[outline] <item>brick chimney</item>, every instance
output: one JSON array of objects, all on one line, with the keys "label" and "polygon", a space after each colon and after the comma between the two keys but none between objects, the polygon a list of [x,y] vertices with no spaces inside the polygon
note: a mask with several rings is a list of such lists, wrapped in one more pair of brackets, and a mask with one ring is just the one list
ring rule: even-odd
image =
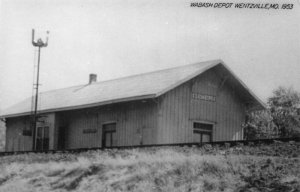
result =
[{"label": "brick chimney", "polygon": [[91,84],[97,82],[97,74],[90,74],[89,77],[89,84]]}]

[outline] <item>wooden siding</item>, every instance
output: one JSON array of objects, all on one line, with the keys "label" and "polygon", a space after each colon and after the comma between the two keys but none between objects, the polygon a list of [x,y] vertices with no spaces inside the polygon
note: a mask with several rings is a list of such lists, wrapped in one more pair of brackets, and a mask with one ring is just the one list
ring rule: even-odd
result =
[{"label": "wooden siding", "polygon": [[[158,134],[158,143],[170,143],[193,142],[193,122],[205,122],[213,124],[213,141],[230,140],[237,140],[243,138],[242,127],[242,123],[244,122],[245,110],[244,106],[237,95],[234,89],[225,83],[223,81],[212,69],[199,76],[190,81],[185,83],[162,96],[159,103]],[[216,96],[216,101],[211,101],[196,99],[192,99],[192,93],[197,93],[203,95]]]},{"label": "wooden siding", "polygon": [[[156,140],[155,136],[156,120],[156,105],[152,100],[145,103],[140,102],[133,102],[129,104],[122,104],[76,111],[69,112],[65,115],[68,119],[65,148],[69,149],[74,148],[81,148],[102,147],[102,126],[107,123],[116,122],[116,128],[117,146],[126,146],[144,144],[154,144]],[[82,132],[87,129],[92,130],[96,129],[96,133],[84,133]]]},{"label": "wooden siding", "polygon": [[210,122],[214,124],[213,135],[213,141],[230,140],[237,140],[243,138],[242,131],[242,123],[244,123],[245,109],[243,104],[240,100],[234,88],[226,84],[226,80],[220,78],[213,70],[210,70],[198,78],[196,78],[192,87],[192,92],[200,93],[205,95],[209,95],[216,96],[216,100],[215,102],[200,100],[191,99],[190,118],[192,120],[198,121]]},{"label": "wooden siding", "polygon": [[7,118],[6,121],[6,143],[5,150],[8,151],[23,151],[32,150],[32,137],[30,136],[23,136],[22,133],[24,128],[29,129],[30,127],[29,117],[25,116],[26,117]]},{"label": "wooden siding", "polygon": [[159,99],[158,125],[158,135],[157,133],[158,138],[157,143],[159,144],[176,143],[180,143],[189,142],[189,137],[192,137],[191,133],[190,122],[188,121],[189,117],[189,108],[190,88],[189,83],[185,83],[179,87],[170,91]]},{"label": "wooden siding", "polygon": [[[30,120],[29,116],[22,116],[24,117],[19,117],[7,118],[6,121],[6,151],[28,151],[32,150],[32,136],[23,136],[22,131],[23,133],[23,129],[31,130],[30,129]],[[56,114],[53,113],[49,114],[43,114],[43,122],[39,122],[36,126],[48,126],[49,128],[49,150],[54,149],[54,141],[55,143],[54,136],[55,115]]]},{"label": "wooden siding", "polygon": [[[43,114],[43,123],[38,123],[38,126],[49,126],[49,149],[59,149],[58,143],[59,135],[59,129],[62,127],[66,127],[65,139],[64,144],[66,149],[100,147],[102,146],[102,128],[103,124],[111,122],[116,122],[117,126],[116,130],[117,142],[116,146],[125,146],[145,144],[156,144],[157,104],[152,100],[147,100],[146,103],[142,103],[141,101],[115,105],[109,105],[104,107],[73,111],[47,114]],[[22,132],[25,127],[30,128],[29,117],[25,117],[7,118],[6,141],[6,151],[21,151],[32,150],[32,136],[23,136]],[[96,129],[96,133],[84,133],[82,132],[87,129]]]},{"label": "wooden siding", "polygon": [[[193,142],[193,122],[205,122],[213,124],[213,141],[232,140],[236,140],[243,139],[242,123],[244,123],[245,113],[245,107],[233,85],[228,83],[225,76],[219,71],[211,69],[204,73],[181,85],[173,89],[156,99],[149,99],[109,105],[78,110],[73,110],[48,114],[45,114],[44,122],[39,126],[49,126],[50,136],[49,149],[62,149],[59,145],[60,129],[65,126],[64,149],[102,147],[102,128],[104,124],[116,122],[116,146],[126,146],[146,144],[161,144]],[[6,151],[19,151],[32,149],[32,136],[22,136],[22,131],[24,127],[29,127],[29,116],[21,117],[7,118],[6,141]],[[193,99],[193,93],[201,95],[213,96],[214,100]]]}]

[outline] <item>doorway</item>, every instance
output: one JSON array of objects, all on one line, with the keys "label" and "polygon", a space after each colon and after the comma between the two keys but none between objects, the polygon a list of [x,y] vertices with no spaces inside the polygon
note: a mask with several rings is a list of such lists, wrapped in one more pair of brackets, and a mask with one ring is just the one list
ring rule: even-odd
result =
[{"label": "doorway", "polygon": [[107,124],[103,124],[102,141],[102,147],[111,147],[116,146],[116,123],[105,123]]},{"label": "doorway", "polygon": [[35,149],[38,151],[44,151],[49,150],[49,127],[47,126],[43,127],[37,127],[36,134],[36,144]]},{"label": "doorway", "polygon": [[60,126],[58,132],[59,132],[58,135],[58,143],[57,148],[58,150],[62,150],[65,149],[65,140],[66,136],[64,135],[66,135],[66,131],[67,127],[65,126]]}]

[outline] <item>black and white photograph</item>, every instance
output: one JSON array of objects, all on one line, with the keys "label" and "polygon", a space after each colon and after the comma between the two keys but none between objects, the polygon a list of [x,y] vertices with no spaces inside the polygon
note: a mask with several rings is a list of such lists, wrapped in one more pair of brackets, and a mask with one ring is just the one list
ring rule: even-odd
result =
[{"label": "black and white photograph", "polygon": [[0,0],[0,192],[211,192],[300,192],[300,0],[161,0]]}]

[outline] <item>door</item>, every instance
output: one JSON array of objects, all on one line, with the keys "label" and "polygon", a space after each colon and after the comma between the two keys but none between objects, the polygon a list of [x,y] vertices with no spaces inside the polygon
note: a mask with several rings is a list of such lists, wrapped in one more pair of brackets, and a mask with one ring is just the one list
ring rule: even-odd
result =
[{"label": "door", "polygon": [[36,134],[36,144],[35,149],[39,151],[42,151],[49,150],[49,127],[37,127]]},{"label": "door", "polygon": [[65,140],[66,136],[65,138],[66,131],[66,127],[64,126],[60,126],[59,128],[58,143],[58,149],[60,150],[65,149]]},{"label": "door", "polygon": [[102,147],[111,147],[116,146],[116,123],[106,123],[108,124],[103,124],[102,142]]},{"label": "door", "polygon": [[212,142],[212,136],[213,124],[203,123],[194,122],[193,125],[193,142],[201,143],[206,142]]}]

